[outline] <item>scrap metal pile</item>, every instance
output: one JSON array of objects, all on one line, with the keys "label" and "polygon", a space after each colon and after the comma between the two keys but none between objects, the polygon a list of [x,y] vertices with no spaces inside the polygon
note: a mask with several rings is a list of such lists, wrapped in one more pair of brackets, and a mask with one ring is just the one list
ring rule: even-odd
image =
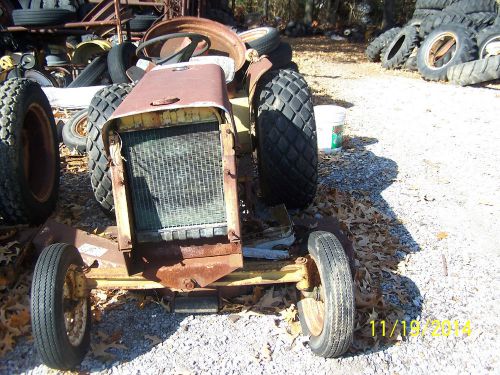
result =
[{"label": "scrap metal pile", "polygon": [[434,81],[449,81],[458,85],[466,86],[500,79],[500,22],[499,5],[496,0],[417,0],[415,12],[412,19],[404,27],[390,29],[372,41],[366,50],[366,55],[371,62],[380,62],[385,69],[403,69],[419,72],[424,79]]}]

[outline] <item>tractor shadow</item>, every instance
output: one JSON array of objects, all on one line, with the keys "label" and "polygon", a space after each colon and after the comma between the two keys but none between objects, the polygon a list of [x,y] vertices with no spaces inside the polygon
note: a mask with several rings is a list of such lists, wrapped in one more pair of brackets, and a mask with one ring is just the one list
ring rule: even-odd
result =
[{"label": "tractor shadow", "polygon": [[[382,193],[398,179],[398,164],[390,159],[378,156],[369,150],[369,146],[379,141],[375,138],[361,137],[345,137],[342,152],[330,155],[320,155],[320,191],[316,204],[322,199],[337,200],[337,217],[344,232],[353,245],[355,262],[356,326],[354,342],[351,348],[351,355],[379,351],[406,339],[409,334],[409,329],[403,332],[402,321],[409,327],[411,322],[419,319],[422,309],[423,299],[418,288],[412,280],[404,276],[404,271],[409,254],[421,251],[420,246],[412,237],[390,205],[383,197]],[[386,332],[382,328],[382,320],[386,325]]]}]

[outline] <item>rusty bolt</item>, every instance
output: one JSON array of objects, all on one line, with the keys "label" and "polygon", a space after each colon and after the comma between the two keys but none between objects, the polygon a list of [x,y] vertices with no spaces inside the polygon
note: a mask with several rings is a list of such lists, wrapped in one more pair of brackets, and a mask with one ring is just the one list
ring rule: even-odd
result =
[{"label": "rusty bolt", "polygon": [[232,133],[231,129],[227,128],[226,129],[226,133],[228,134],[232,134]]},{"label": "rusty bolt", "polygon": [[183,285],[186,290],[191,290],[195,288],[195,282],[193,280],[189,279],[184,279],[182,282]]},{"label": "rusty bolt", "polygon": [[307,263],[307,259],[303,257],[298,257],[295,262],[298,264],[303,264]]}]

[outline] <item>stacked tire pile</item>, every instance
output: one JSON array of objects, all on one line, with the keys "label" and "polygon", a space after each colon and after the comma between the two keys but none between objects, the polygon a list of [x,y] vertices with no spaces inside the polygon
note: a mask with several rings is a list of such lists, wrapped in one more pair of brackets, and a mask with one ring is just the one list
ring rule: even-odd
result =
[{"label": "stacked tire pile", "polygon": [[498,0],[417,0],[413,18],[405,26],[388,30],[371,42],[364,53],[372,63],[380,61],[385,69],[402,69],[419,72],[424,79],[434,81],[450,81],[455,84],[465,86],[500,79],[500,17]]}]

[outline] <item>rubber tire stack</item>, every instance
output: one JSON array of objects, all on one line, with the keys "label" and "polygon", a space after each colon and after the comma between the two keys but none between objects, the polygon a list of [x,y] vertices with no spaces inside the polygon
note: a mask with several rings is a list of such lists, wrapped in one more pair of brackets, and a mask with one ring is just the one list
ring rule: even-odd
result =
[{"label": "rubber tire stack", "polygon": [[[387,69],[402,69],[419,72],[425,80],[450,80],[454,83],[463,85],[469,82],[479,83],[500,78],[497,71],[496,56],[485,56],[486,45],[495,41],[500,41],[500,20],[499,5],[496,0],[417,0],[413,18],[402,29],[396,28],[388,30],[372,41],[368,46],[365,53],[369,61],[375,62],[382,61],[382,66]],[[458,43],[438,59],[432,59],[430,53],[435,53],[439,42],[435,37],[440,35],[453,35],[458,39]],[[487,57],[488,62],[479,62],[481,57]]]}]

